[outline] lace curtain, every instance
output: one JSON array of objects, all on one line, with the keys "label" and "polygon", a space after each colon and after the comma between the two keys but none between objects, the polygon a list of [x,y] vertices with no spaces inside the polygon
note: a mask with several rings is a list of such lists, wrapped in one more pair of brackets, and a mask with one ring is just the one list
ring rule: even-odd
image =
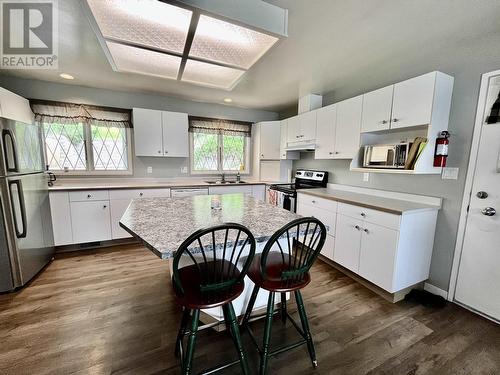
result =
[{"label": "lace curtain", "polygon": [[189,131],[194,132],[212,134],[235,135],[250,137],[251,135],[251,123],[236,121],[213,119],[208,118],[190,117],[189,124]]}]

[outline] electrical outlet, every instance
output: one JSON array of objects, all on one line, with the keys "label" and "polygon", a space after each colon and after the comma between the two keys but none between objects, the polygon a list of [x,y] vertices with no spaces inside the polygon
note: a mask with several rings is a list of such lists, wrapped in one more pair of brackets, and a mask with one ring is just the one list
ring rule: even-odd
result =
[{"label": "electrical outlet", "polygon": [[188,173],[187,166],[184,166],[180,168],[181,173],[186,174]]},{"label": "electrical outlet", "polygon": [[368,182],[369,180],[370,173],[366,172],[364,172],[363,175],[363,180],[364,182]]},{"label": "electrical outlet", "polygon": [[442,170],[442,179],[445,180],[458,180],[459,168],[444,167]]},{"label": "electrical outlet", "polygon": [[152,174],[153,172],[153,168],[150,166],[148,166],[147,169],[147,174]]}]

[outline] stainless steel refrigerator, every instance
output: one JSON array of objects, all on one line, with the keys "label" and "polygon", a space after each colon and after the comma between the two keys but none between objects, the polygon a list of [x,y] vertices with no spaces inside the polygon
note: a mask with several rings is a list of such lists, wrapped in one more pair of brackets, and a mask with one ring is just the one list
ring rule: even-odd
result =
[{"label": "stainless steel refrigerator", "polygon": [[54,247],[48,191],[48,177],[44,170],[44,165],[41,129],[36,124],[23,121],[15,120],[11,118],[0,118],[0,273],[0,292],[10,291],[27,283],[53,258]]}]

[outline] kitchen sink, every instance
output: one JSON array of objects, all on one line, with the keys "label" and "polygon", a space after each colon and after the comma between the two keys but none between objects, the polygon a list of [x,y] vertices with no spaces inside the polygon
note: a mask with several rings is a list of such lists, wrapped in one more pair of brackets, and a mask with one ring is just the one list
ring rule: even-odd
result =
[{"label": "kitchen sink", "polygon": [[205,181],[206,183],[211,184],[238,184],[245,183],[245,181],[224,181],[219,180],[215,181]]}]

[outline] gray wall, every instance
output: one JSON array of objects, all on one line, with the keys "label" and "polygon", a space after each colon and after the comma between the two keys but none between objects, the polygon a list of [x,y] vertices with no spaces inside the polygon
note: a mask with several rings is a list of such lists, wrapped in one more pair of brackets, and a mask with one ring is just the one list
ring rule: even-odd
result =
[{"label": "gray wall", "polygon": [[[460,208],[464,187],[478,97],[481,73],[500,69],[500,33],[484,35],[480,40],[464,41],[463,48],[450,50],[443,49],[441,54],[432,56],[416,56],[403,65],[395,66],[392,74],[383,74],[375,84],[366,85],[367,81],[373,82],[374,78],[369,71],[353,78],[349,86],[335,92],[326,93],[323,97],[323,104],[327,105],[353,96],[431,71],[438,70],[451,75],[455,78],[449,129],[452,135],[447,166],[460,168],[458,180],[444,180],[438,175],[407,176],[371,173],[369,182],[362,182],[362,173],[349,171],[349,161],[318,161],[313,159],[313,154],[302,153],[300,160],[294,162],[294,168],[301,167],[314,168],[327,170],[331,173],[330,182],[364,187],[442,197],[444,206],[439,215],[431,268],[430,283],[444,290],[448,290],[458,225]],[[292,108],[281,114],[281,118],[288,116],[297,109]]]},{"label": "gray wall", "polygon": [[[236,120],[254,122],[278,119],[278,114],[273,112],[240,108],[232,106],[196,102],[170,97],[138,93],[127,92],[99,89],[73,85],[54,83],[36,80],[23,79],[0,75],[0,86],[12,91],[26,98],[40,99],[98,105],[123,108],[131,108],[135,107],[182,112],[197,116]],[[171,158],[133,157],[134,177],[154,177],[158,178],[188,176],[181,173],[181,167],[189,167],[189,158]],[[148,165],[153,168],[153,174],[147,174]]]}]

